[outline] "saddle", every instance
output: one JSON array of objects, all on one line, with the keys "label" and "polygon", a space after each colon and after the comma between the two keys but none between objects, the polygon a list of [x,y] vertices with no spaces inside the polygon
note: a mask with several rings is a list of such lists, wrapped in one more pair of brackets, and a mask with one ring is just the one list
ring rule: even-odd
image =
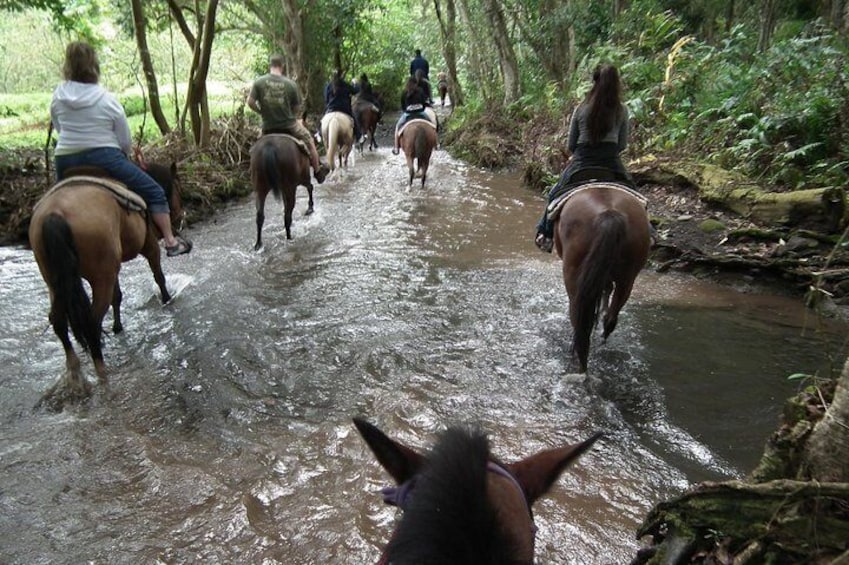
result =
[{"label": "saddle", "polygon": [[636,199],[647,209],[648,202],[646,198],[618,177],[614,171],[605,168],[595,167],[588,167],[577,171],[570,176],[569,183],[564,186],[560,195],[555,197],[546,208],[547,219],[554,222],[559,216],[560,212],[567,201],[576,194],[591,188],[602,188],[622,191]]},{"label": "saddle", "polygon": [[270,136],[274,136],[279,138],[284,137],[289,139],[294,142],[301,152],[309,157],[310,153],[309,149],[303,141],[296,137],[290,134],[280,133],[268,133],[262,137]]},{"label": "saddle", "polygon": [[35,205],[35,210],[41,202],[60,189],[83,185],[94,185],[105,190],[110,193],[123,208],[130,212],[144,212],[148,209],[145,201],[137,194],[118,181],[109,177],[105,170],[94,166],[81,166],[70,168],[67,172],[67,177],[50,188]]},{"label": "saddle", "polygon": [[398,131],[399,137],[408,126],[413,123],[421,123],[426,124],[430,126],[435,129],[437,129],[437,126],[429,120],[424,118],[414,118],[404,123]]}]

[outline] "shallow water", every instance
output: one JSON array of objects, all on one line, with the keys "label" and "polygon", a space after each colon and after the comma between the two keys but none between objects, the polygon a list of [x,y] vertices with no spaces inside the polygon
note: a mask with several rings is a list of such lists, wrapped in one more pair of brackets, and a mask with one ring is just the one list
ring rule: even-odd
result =
[{"label": "shallow water", "polygon": [[284,240],[281,205],[269,199],[263,249],[255,253],[253,204],[237,204],[189,232],[197,245],[191,255],[165,260],[166,277],[178,297],[162,307],[152,277],[141,259],[124,266],[124,334],[106,337],[105,357],[111,373],[110,389],[58,415],[31,408],[62,370],[63,352],[47,322],[47,294],[29,250],[0,248],[0,356],[2,391],[0,398],[0,563],[374,563],[398,515],[376,493],[390,481],[351,426],[352,416],[362,416],[415,447],[427,447],[436,433],[452,422],[478,422],[489,432],[496,454],[507,461],[605,430],[606,436],[535,505],[539,563],[627,563],[637,546],[633,533],[650,506],[700,480],[742,476],[751,468],[778,419],[781,403],[796,389],[788,374],[830,370],[829,357],[844,359],[846,327],[811,320],[795,299],[741,293],[681,276],[643,272],[609,342],[594,341],[588,377],[572,374],[566,355],[570,331],[557,261],[537,251],[530,239],[542,199],[519,188],[519,178],[479,172],[437,151],[426,189],[406,190],[402,160],[384,149],[361,157],[338,181],[316,187],[316,214],[304,218],[306,194],[299,194],[292,241]]}]

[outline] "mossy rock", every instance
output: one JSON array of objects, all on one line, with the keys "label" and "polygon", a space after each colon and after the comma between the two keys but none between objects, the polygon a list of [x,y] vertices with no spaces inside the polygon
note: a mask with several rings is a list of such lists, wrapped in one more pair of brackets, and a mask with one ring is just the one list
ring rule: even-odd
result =
[{"label": "mossy rock", "polygon": [[715,219],[709,218],[703,221],[699,224],[699,228],[702,232],[707,233],[716,233],[722,231],[726,229],[725,223]]}]

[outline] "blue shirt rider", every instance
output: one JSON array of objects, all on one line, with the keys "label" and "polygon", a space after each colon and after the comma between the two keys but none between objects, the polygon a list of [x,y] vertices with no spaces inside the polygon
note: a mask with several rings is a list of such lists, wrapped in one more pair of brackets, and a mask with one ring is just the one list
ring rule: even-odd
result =
[{"label": "blue shirt rider", "polygon": [[359,140],[361,136],[359,124],[354,116],[352,108],[351,97],[360,91],[359,86],[347,83],[343,78],[341,71],[335,71],[331,80],[325,87],[324,91],[325,109],[325,113],[336,112],[341,112],[351,117],[353,121],[354,135],[355,140]]},{"label": "blue shirt rider", "polygon": [[429,64],[427,60],[422,56],[420,49],[415,49],[415,56],[410,64],[410,75],[415,76],[417,70],[422,70],[425,78],[428,78],[429,72]]}]

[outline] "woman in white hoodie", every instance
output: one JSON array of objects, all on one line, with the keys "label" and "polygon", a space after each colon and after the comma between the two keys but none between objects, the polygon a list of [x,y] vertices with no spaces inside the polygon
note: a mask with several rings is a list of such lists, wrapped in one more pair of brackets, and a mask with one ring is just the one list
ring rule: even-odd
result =
[{"label": "woman in white hoodie", "polygon": [[170,212],[164,189],[143,170],[128,158],[131,148],[131,134],[124,109],[113,95],[98,85],[100,70],[96,53],[88,43],[72,42],[67,46],[63,72],[65,80],[54,91],[50,109],[53,125],[58,134],[58,142],[54,151],[57,180],[62,180],[69,168],[79,166],[95,166],[105,170],[111,177],[123,183],[145,200],[153,221],[162,234],[168,257],[191,252],[191,242],[173,234],[170,221]]}]

